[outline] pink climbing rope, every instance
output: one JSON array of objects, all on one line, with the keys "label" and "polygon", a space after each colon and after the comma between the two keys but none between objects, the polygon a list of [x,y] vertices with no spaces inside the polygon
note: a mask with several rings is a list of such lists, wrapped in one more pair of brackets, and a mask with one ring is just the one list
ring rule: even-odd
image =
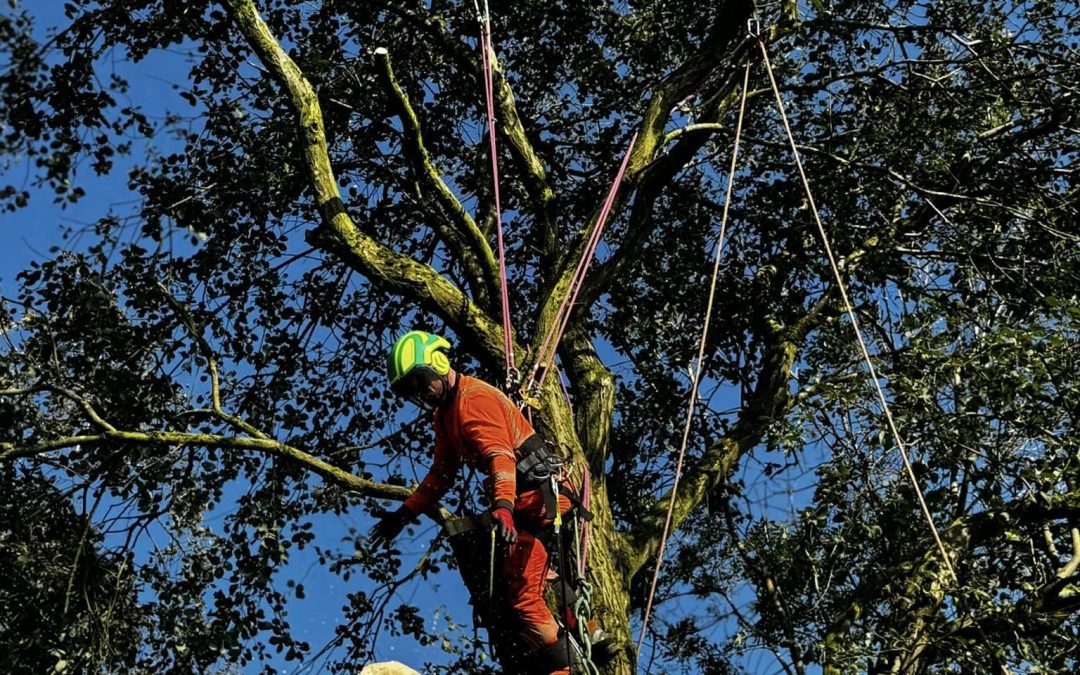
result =
[{"label": "pink climbing rope", "polygon": [[510,311],[506,273],[505,252],[502,223],[494,107],[493,74],[490,21],[485,2],[485,9],[481,23],[481,44],[482,64],[492,172],[494,205],[497,227],[496,226],[503,330],[504,356],[507,383],[509,382],[515,369],[515,361],[512,338],[512,321]]},{"label": "pink climbing rope", "polygon": [[[616,197],[637,138],[636,133],[631,140],[619,168],[586,246],[578,262],[567,293],[563,299],[552,323],[546,332],[544,340],[537,354],[537,360],[530,374],[527,389],[533,388],[534,381],[537,389],[541,387],[554,360],[558,345],[566,329],[573,306],[582,287],[585,275],[592,260]],[[536,381],[538,371],[540,375]]]}]

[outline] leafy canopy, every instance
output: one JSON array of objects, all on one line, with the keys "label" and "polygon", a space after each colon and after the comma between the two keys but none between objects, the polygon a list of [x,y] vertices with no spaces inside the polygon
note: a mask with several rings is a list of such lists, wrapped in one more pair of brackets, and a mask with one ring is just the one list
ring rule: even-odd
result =
[{"label": "leafy canopy", "polygon": [[[754,43],[745,39],[748,2],[493,2],[502,197],[516,343],[527,365],[557,306],[619,157],[637,133],[626,181],[560,352],[574,411],[547,389],[539,426],[596,476],[596,605],[606,627],[627,642],[655,561],[715,246],[743,64],[753,63],[745,136],[703,373],[705,408],[692,425],[686,476],[676,498],[677,540],[664,568],[648,650],[667,666],[720,673],[768,667],[906,673],[985,670],[987,664],[1058,673],[1076,668],[1078,591],[1077,304],[1077,4],[1069,2],[787,2],[761,6],[758,16],[814,191],[934,516],[961,582],[945,577],[910,486],[904,483],[825,262]],[[31,198],[77,209],[90,173],[124,182],[135,203],[101,217],[5,290],[0,407],[4,575],[1,621],[10,668],[41,668],[64,659],[78,671],[163,668],[185,670],[327,657],[336,671],[371,658],[380,627],[445,646],[450,672],[479,668],[457,626],[430,635],[421,610],[391,597],[402,582],[452,565],[443,546],[413,569],[398,556],[373,557],[356,531],[340,542],[319,536],[333,518],[400,497],[428,456],[429,431],[387,394],[381,367],[392,336],[416,326],[455,335],[457,363],[495,381],[502,377],[491,182],[473,4],[444,2],[68,0],[62,27],[36,40],[30,10],[11,3],[0,19],[0,151],[7,166],[29,167],[30,186],[5,176],[0,203],[15,219]],[[341,600],[341,629],[314,645],[298,638],[288,614],[306,595],[289,562],[309,559],[352,584]],[[163,51],[175,73],[175,100],[143,101],[132,73]],[[464,488],[445,500],[451,510],[476,506]]]}]

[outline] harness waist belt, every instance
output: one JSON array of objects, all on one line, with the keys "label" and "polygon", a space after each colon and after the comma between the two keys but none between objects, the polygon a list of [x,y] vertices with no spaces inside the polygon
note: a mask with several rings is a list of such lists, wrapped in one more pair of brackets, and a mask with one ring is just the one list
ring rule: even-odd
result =
[{"label": "harness waist belt", "polygon": [[[532,434],[518,448],[519,459],[516,465],[519,489],[531,489],[539,487],[542,491],[547,512],[553,515],[558,507],[556,489],[554,489],[553,478],[563,465],[562,459],[551,450],[546,442],[537,434]],[[574,508],[584,520],[591,521],[594,515],[585,508],[579,496],[563,485],[558,485],[557,493],[568,498]]]},{"label": "harness waist belt", "polygon": [[542,438],[537,434],[532,434],[518,448],[519,459],[516,464],[516,470],[520,482],[531,487],[548,479],[562,466],[562,460],[550,450]]}]

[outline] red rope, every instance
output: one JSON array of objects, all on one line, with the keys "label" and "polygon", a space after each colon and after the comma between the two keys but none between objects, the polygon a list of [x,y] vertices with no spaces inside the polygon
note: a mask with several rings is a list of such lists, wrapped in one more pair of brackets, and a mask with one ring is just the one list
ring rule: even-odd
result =
[{"label": "red rope", "polygon": [[489,16],[485,13],[481,26],[481,41],[482,63],[492,171],[494,206],[497,223],[497,242],[499,269],[502,321],[503,325],[504,359],[508,383],[515,368],[512,336],[512,321],[510,310],[506,273],[505,252],[502,223],[494,108],[493,73],[490,22]]},{"label": "red rope", "polygon": [[[590,234],[589,240],[576,267],[567,293],[563,298],[555,317],[546,334],[537,356],[537,360],[531,371],[527,388],[532,388],[534,382],[537,389],[541,388],[555,357],[558,345],[565,331],[573,306],[582,287],[585,276],[601,237],[605,224],[613,205],[626,170],[637,137],[636,133],[631,140],[608,194],[595,226]],[[540,375],[538,382],[536,376],[539,371]]]}]

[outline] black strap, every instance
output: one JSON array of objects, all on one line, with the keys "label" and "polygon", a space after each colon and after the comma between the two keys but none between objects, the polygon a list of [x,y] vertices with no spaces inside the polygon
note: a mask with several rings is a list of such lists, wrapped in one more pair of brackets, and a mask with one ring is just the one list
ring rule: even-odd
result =
[{"label": "black strap", "polygon": [[[547,443],[537,434],[532,434],[519,446],[517,453],[520,458],[517,462],[516,469],[518,476],[519,489],[532,489],[536,487],[541,489],[546,511],[550,517],[554,517],[558,504],[557,496],[551,485],[551,477],[562,464],[561,459],[549,449]],[[586,509],[580,497],[573,491],[564,485],[559,484],[558,494],[567,497],[573,506],[572,511],[587,522],[591,522],[595,514]]]},{"label": "black strap", "polygon": [[542,647],[534,653],[533,668],[531,672],[547,674],[571,666],[569,647],[565,633],[561,633],[557,641],[549,645]]},{"label": "black strap", "polygon": [[587,522],[591,522],[595,515],[585,507],[580,497],[571,489],[564,485],[560,485],[559,489],[559,493],[567,498],[573,506],[572,511],[576,513],[580,518]]},{"label": "black strap", "polygon": [[548,478],[540,483],[539,488],[544,502],[545,512],[549,518],[555,518],[559,508],[557,496],[552,484],[552,479]]},{"label": "black strap", "polygon": [[547,449],[546,444],[540,435],[535,433],[526,438],[517,449],[518,454],[523,457],[527,456],[539,451]]},{"label": "black strap", "polygon": [[519,458],[516,465],[519,488],[530,489],[538,487],[558,471],[562,464],[561,459],[548,446],[538,434],[532,434],[518,448],[516,452]]}]

